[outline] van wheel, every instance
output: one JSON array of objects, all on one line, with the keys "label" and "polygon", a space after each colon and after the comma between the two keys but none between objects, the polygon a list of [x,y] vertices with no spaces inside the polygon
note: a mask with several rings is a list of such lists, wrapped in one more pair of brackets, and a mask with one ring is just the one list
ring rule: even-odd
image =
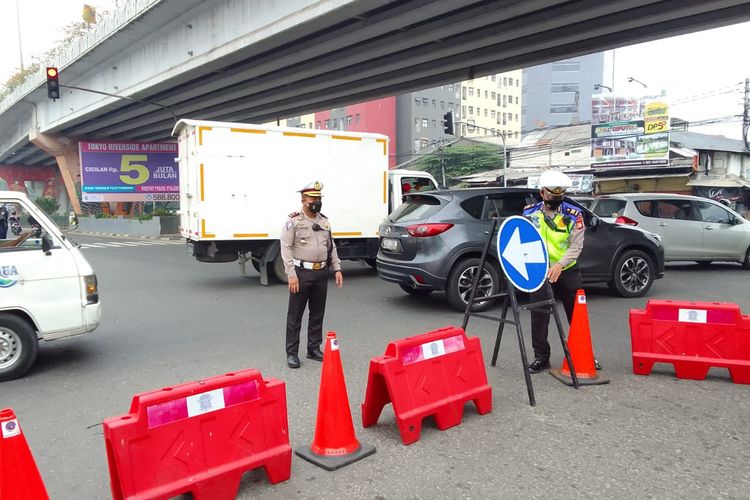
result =
[{"label": "van wheel", "polygon": [[[480,258],[469,258],[458,263],[451,272],[446,289],[446,295],[452,307],[461,312],[465,312],[470,295],[474,277],[479,269]],[[490,296],[499,292],[499,274],[490,261],[486,261],[479,279],[476,297]],[[494,304],[495,299],[482,302],[477,302],[472,306],[472,311],[477,312],[487,310]]]},{"label": "van wheel", "polygon": [[38,340],[35,332],[28,322],[16,316],[8,314],[0,314],[0,381],[10,380],[21,376],[26,373],[35,361],[38,351]]},{"label": "van wheel", "polygon": [[648,292],[654,280],[654,266],[650,257],[645,253],[639,250],[632,249],[624,252],[618,259],[613,274],[612,280],[608,284],[612,291],[625,298],[632,298],[642,296]]}]

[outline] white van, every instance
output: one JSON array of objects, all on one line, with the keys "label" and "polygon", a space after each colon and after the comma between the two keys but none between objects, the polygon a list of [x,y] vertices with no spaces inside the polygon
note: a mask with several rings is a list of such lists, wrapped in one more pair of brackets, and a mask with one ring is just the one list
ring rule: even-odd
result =
[{"label": "white van", "polygon": [[39,339],[52,340],[86,333],[94,330],[99,324],[101,313],[96,277],[92,268],[74,243],[67,238],[42,210],[33,204],[25,194],[11,191],[0,191],[0,381],[21,377],[31,366],[37,356]]}]

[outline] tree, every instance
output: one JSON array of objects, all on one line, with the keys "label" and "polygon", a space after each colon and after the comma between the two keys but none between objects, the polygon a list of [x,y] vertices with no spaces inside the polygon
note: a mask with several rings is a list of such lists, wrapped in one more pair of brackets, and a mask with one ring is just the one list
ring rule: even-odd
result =
[{"label": "tree", "polygon": [[456,178],[487,171],[503,168],[502,151],[495,146],[484,144],[476,144],[474,145],[454,145],[443,148],[442,154],[438,152],[432,153],[420,159],[415,165],[415,169],[427,171],[442,182],[442,168],[441,161],[444,162],[446,181],[449,186],[456,183]]},{"label": "tree", "polygon": [[59,209],[60,205],[55,199],[47,197],[37,197],[34,201],[37,206],[48,215],[52,215],[56,213]]}]

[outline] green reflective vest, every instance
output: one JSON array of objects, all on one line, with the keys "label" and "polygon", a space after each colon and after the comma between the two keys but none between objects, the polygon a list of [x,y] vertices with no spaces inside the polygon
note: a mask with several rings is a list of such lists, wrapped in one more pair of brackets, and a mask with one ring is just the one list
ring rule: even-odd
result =
[{"label": "green reflective vest", "polygon": [[[553,228],[546,222],[543,211],[541,209],[527,215],[539,230],[544,241],[549,255],[550,266],[560,261],[568,249],[569,245],[569,238],[575,224],[575,220],[569,217],[566,223],[564,214],[556,213],[552,221]],[[567,269],[575,265],[575,260],[563,268]]]}]

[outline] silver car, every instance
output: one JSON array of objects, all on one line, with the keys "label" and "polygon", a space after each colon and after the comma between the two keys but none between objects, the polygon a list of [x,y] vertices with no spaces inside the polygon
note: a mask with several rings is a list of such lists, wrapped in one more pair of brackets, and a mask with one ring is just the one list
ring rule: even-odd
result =
[{"label": "silver car", "polygon": [[714,261],[731,261],[740,262],[744,268],[750,269],[750,222],[735,212],[723,205],[710,199],[692,196],[660,193],[636,193],[628,194],[604,195],[597,199],[591,210],[605,220],[622,224],[633,225],[658,234],[662,237],[666,261],[677,261],[692,260],[704,264]]}]

